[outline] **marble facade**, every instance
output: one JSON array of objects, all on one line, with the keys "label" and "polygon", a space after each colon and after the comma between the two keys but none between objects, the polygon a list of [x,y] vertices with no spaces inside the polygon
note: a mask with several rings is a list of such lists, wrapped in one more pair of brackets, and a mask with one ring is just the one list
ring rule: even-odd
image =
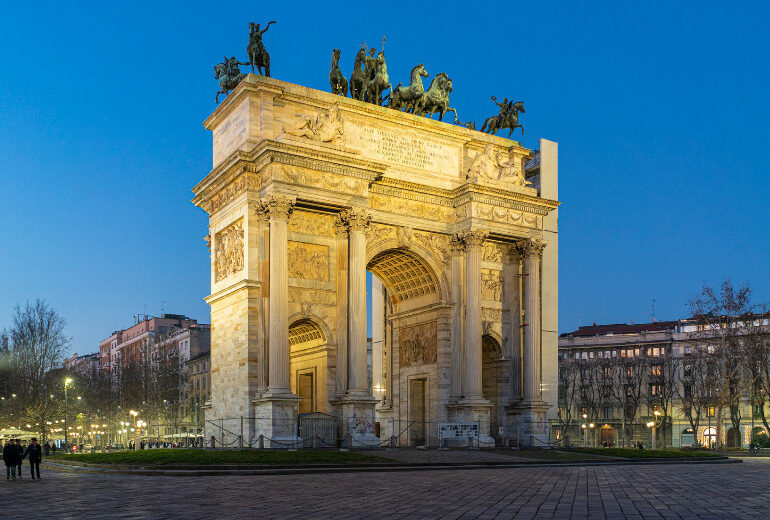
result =
[{"label": "marble facade", "polygon": [[[541,426],[555,413],[557,360],[557,144],[542,139],[538,156],[514,141],[252,74],[203,123],[213,134],[213,169],[194,189],[194,203],[208,213],[211,256],[211,294],[206,299],[212,309],[211,397],[205,417],[214,422],[246,417],[246,442],[261,435],[278,447],[295,441],[298,406],[337,417],[340,438],[349,435],[363,446],[397,435],[401,441],[434,443],[437,422],[478,419],[485,442],[502,435],[525,445],[540,445],[548,436]],[[372,384],[367,377],[366,270],[377,278],[373,345]],[[425,425],[422,432],[411,431],[417,413]]]}]

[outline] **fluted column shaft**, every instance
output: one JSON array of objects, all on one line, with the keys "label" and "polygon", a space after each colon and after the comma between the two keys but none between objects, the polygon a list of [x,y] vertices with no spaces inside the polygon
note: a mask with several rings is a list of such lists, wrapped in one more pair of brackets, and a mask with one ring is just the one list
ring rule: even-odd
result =
[{"label": "fluted column shaft", "polygon": [[349,349],[348,356],[349,370],[348,393],[358,395],[369,395],[366,352],[367,332],[366,273],[366,237],[365,232],[370,223],[371,215],[363,208],[352,208],[341,215],[342,220],[348,225],[349,237],[349,258],[348,339]]},{"label": "fluted column shaft", "polygon": [[275,195],[260,201],[260,209],[269,219],[269,317],[269,336],[268,341],[269,375],[268,392],[274,395],[290,394],[288,327],[288,271],[286,259],[288,255],[287,236],[288,219],[294,207],[295,199],[289,196]]},{"label": "fluted column shaft", "polygon": [[487,235],[485,230],[469,230],[458,235],[462,240],[465,246],[465,284],[466,288],[465,297],[465,400],[483,400],[482,373],[482,354],[481,297],[481,260],[482,244]]},{"label": "fluted column shaft", "polygon": [[450,398],[460,398],[463,394],[463,327],[462,284],[462,257],[464,245],[457,237],[453,237],[451,244],[452,254],[451,266],[452,292],[452,304],[453,302],[451,333],[451,379]]},{"label": "fluted column shaft", "polygon": [[545,243],[542,239],[534,238],[521,243],[521,252],[523,257],[524,275],[524,293],[525,301],[524,318],[526,325],[524,329],[524,400],[541,400],[540,339],[541,323],[540,288],[540,264]]}]

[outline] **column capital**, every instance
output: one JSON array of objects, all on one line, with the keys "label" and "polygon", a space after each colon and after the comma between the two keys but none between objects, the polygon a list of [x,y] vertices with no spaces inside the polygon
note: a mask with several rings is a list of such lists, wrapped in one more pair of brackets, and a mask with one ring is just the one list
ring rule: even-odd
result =
[{"label": "column capital", "polygon": [[465,250],[465,246],[462,240],[455,233],[450,239],[449,245],[452,256],[460,256],[463,252]]},{"label": "column capital", "polygon": [[530,239],[524,240],[516,244],[516,249],[518,249],[522,258],[528,258],[532,257],[538,259],[542,258],[543,251],[547,243],[541,237],[536,237]]},{"label": "column capital", "polygon": [[343,227],[350,231],[364,231],[369,227],[371,219],[371,214],[365,207],[357,206],[343,211],[339,214],[335,225]]},{"label": "column capital", "polygon": [[455,236],[456,236],[458,240],[462,241],[466,248],[481,247],[481,246],[488,236],[488,231],[483,229],[473,228],[468,230],[457,232]]},{"label": "column capital", "polygon": [[258,213],[271,220],[280,220],[287,221],[293,211],[296,201],[296,197],[285,195],[271,195],[259,200]]}]

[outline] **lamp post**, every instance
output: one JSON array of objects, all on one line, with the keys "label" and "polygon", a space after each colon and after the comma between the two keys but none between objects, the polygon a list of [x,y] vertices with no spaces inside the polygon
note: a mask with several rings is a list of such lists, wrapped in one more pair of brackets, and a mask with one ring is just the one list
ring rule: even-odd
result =
[{"label": "lamp post", "polygon": [[64,382],[65,402],[64,425],[64,436],[65,450],[69,450],[68,437],[67,414],[68,416],[68,396],[67,389],[69,384],[73,381],[72,378],[66,378]]},{"label": "lamp post", "polygon": [[591,435],[591,439],[592,445],[594,444],[595,440],[595,436],[593,432],[595,425],[594,423],[589,423],[589,428]]},{"label": "lamp post", "polygon": [[656,449],[656,430],[659,425],[660,413],[657,409],[653,412],[655,417],[655,421],[651,421],[647,423],[647,427],[651,429],[652,433],[652,440],[651,449]]}]

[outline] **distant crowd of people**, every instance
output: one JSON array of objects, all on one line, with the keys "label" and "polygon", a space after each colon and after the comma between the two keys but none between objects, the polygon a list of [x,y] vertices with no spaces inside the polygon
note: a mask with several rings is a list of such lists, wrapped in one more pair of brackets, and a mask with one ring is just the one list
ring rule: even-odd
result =
[{"label": "distant crowd of people", "polygon": [[[6,467],[8,480],[16,480],[18,471],[18,478],[22,479],[22,463],[25,458],[29,458],[32,479],[40,479],[40,465],[44,452],[47,457],[52,449],[51,445],[47,442],[43,447],[38,443],[36,438],[32,438],[30,442],[25,448],[19,439],[12,439],[7,441],[3,449],[3,457]],[[56,447],[53,447],[54,452]]]}]

